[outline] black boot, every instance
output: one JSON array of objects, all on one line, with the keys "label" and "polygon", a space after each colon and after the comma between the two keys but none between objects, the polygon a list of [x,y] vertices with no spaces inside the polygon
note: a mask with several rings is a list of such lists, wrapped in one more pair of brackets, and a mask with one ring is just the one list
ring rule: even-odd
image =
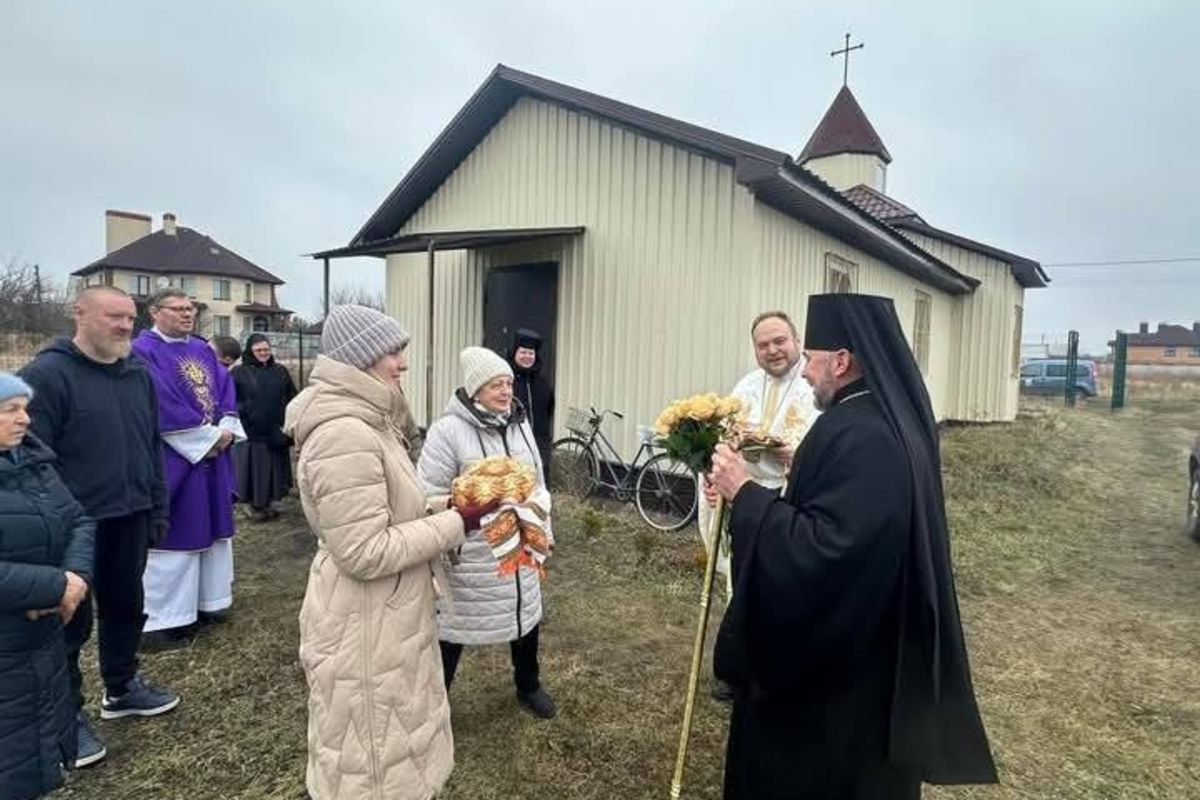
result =
[{"label": "black boot", "polygon": [[553,698],[542,688],[540,687],[532,692],[517,692],[517,698],[522,707],[535,716],[542,719],[550,719],[556,716],[557,711]]}]

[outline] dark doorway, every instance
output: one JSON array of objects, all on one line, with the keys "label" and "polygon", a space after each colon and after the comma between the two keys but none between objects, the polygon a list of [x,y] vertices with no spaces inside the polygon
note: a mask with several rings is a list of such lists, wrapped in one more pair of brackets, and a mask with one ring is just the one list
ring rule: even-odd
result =
[{"label": "dark doorway", "polygon": [[556,329],[559,265],[553,262],[543,262],[490,269],[486,276],[483,304],[484,330],[484,346],[507,356],[511,347],[515,331],[519,328],[530,328],[540,333],[544,339],[541,355],[542,361],[542,374],[553,388],[555,380]]},{"label": "dark doorway", "polygon": [[557,304],[559,267],[557,263],[546,262],[503,267],[489,270],[486,279],[483,304],[484,326],[484,345],[506,356],[517,328],[531,328],[539,332],[545,340],[542,351],[542,375],[553,384],[555,368]]}]

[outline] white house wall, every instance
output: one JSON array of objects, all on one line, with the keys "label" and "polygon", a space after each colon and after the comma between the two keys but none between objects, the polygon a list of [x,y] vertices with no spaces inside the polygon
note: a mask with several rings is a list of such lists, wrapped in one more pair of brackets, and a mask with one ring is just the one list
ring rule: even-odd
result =
[{"label": "white house wall", "polygon": [[952,353],[952,378],[946,415],[951,419],[977,421],[1010,421],[1016,418],[1019,392],[1018,378],[1012,371],[1014,338],[1015,307],[1024,307],[1024,290],[1015,280],[1007,263],[930,237],[908,233],[918,245],[964,274],[980,280],[981,284],[972,295],[962,298],[954,325],[958,345]]}]

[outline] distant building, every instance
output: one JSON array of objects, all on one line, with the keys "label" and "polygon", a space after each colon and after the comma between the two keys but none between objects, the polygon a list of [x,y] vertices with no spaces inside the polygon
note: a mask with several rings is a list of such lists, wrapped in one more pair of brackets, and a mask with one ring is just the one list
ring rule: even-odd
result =
[{"label": "distant building", "polygon": [[1139,331],[1128,335],[1127,363],[1134,365],[1175,366],[1200,366],[1200,322],[1194,322],[1192,327],[1160,323],[1156,332],[1150,333],[1148,323],[1144,322],[1139,325]]},{"label": "distant building", "polygon": [[292,312],[279,306],[275,290],[285,282],[199,231],[177,225],[175,214],[165,213],[160,231],[151,232],[151,216],[108,209],[105,213],[106,233],[106,256],[74,272],[81,286],[108,285],[119,287],[134,296],[143,311],[145,299],[160,289],[170,287],[182,289],[195,301],[198,311],[196,331],[204,336],[227,335],[244,336],[254,331],[280,331],[286,327]]}]

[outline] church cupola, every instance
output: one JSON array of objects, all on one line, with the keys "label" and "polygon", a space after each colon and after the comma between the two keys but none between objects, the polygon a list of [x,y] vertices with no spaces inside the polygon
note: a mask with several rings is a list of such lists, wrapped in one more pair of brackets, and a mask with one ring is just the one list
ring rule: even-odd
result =
[{"label": "church cupola", "polygon": [[886,193],[886,172],[891,156],[846,83],[850,51],[861,48],[861,44],[851,48],[847,34],[846,50],[834,51],[831,55],[843,54],[847,60],[844,83],[796,161],[816,174],[840,192],[863,184],[881,193]]}]

